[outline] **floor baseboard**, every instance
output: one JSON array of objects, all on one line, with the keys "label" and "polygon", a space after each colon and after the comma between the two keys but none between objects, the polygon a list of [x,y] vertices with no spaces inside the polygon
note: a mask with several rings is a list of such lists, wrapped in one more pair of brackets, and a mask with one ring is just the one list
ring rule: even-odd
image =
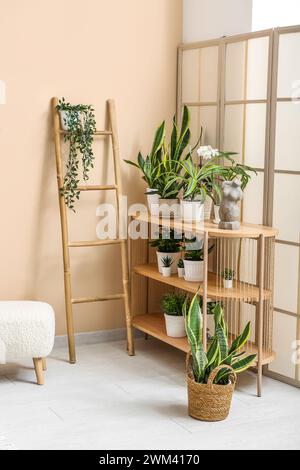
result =
[{"label": "floor baseboard", "polygon": [[[113,341],[126,340],[126,328],[116,328],[118,329],[106,330],[101,330],[90,332],[83,332],[75,334],[75,341],[77,345],[83,345],[94,344]],[[55,337],[54,348],[63,348],[68,346],[68,340],[67,335],[60,335]],[[141,337],[142,333],[138,331],[134,331],[134,337]]]}]

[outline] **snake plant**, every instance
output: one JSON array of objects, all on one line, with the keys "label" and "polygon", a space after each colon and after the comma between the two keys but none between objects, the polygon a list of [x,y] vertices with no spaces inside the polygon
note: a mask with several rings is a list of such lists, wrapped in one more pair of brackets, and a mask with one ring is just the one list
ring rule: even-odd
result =
[{"label": "snake plant", "polygon": [[184,106],[180,131],[174,116],[173,121],[173,127],[171,137],[171,141],[168,146],[164,141],[162,160],[159,167],[157,179],[155,184],[162,199],[169,199],[176,198],[180,189],[180,183],[174,178],[174,174],[178,175],[182,168],[180,163],[188,157],[182,155],[189,144],[191,136],[190,127],[190,114],[187,106]]},{"label": "snake plant", "polygon": [[242,333],[234,339],[231,345],[229,345],[228,338],[228,328],[224,318],[223,308],[218,302],[213,310],[215,326],[215,333],[209,345],[207,352],[204,351],[202,339],[203,339],[203,318],[197,293],[193,298],[188,308],[186,302],[183,307],[187,335],[191,350],[192,358],[192,367],[195,381],[198,383],[206,383],[211,372],[220,365],[225,366],[218,373],[215,379],[214,383],[221,385],[225,385],[229,383],[231,370],[226,366],[231,366],[237,374],[244,371],[252,364],[256,357],[256,354],[250,355],[245,355],[245,352],[240,352],[241,348],[245,345],[251,334],[251,323],[249,322]]}]

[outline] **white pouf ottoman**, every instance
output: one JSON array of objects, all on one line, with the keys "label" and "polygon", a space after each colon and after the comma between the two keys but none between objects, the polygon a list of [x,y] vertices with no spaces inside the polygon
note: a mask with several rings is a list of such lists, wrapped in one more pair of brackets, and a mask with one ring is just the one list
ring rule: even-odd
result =
[{"label": "white pouf ottoman", "polygon": [[54,312],[52,308],[49,304],[43,302],[27,301],[0,301],[0,364],[23,358],[33,358],[34,365],[38,384],[41,385],[44,383],[44,376],[43,371],[46,367],[45,359],[51,352],[54,344],[55,322]]}]

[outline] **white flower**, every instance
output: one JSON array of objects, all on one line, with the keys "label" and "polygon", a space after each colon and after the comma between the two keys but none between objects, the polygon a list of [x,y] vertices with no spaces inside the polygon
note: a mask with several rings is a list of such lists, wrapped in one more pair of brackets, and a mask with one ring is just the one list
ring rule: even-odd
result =
[{"label": "white flower", "polygon": [[205,160],[208,160],[219,155],[219,150],[217,149],[215,149],[208,145],[209,146],[202,146],[197,149],[197,155]]}]

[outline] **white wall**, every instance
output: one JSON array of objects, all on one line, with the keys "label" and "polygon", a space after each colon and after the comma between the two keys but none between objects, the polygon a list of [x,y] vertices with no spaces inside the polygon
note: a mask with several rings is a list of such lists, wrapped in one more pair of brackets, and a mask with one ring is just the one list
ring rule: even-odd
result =
[{"label": "white wall", "polygon": [[183,0],[183,42],[185,43],[217,38],[225,35],[227,36],[252,31],[252,0]]},{"label": "white wall", "polygon": [[295,25],[300,23],[300,4],[299,0],[253,0],[253,18],[252,27],[253,31],[275,27]]}]

